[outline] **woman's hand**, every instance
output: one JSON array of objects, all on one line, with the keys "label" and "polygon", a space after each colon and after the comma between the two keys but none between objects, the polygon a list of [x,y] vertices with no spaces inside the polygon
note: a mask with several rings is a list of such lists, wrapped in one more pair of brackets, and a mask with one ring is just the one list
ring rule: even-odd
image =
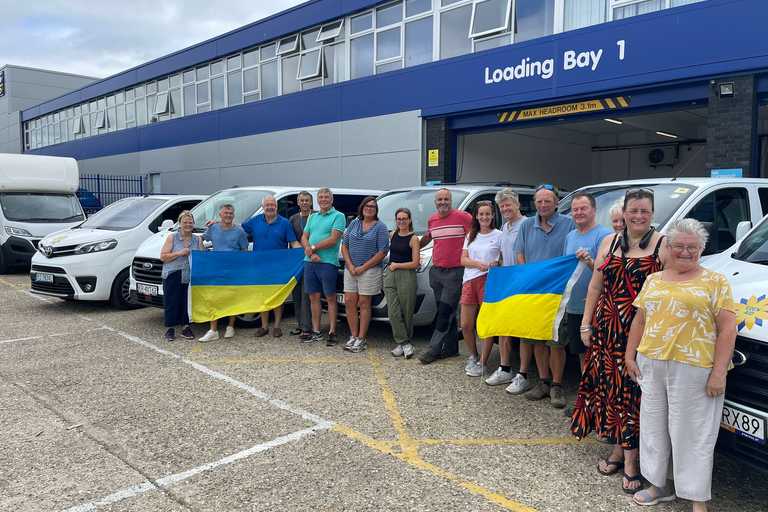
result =
[{"label": "woman's hand", "polygon": [[625,359],[625,368],[628,375],[633,381],[638,382],[641,377],[640,371],[635,359]]},{"label": "woman's hand", "polygon": [[184,247],[184,248],[177,252],[176,254],[181,257],[184,257],[189,256],[190,252],[190,248],[188,247]]},{"label": "woman's hand", "polygon": [[488,272],[489,270],[489,265],[486,263],[484,263],[480,262],[477,267],[477,268],[483,272]]},{"label": "woman's hand", "polygon": [[388,266],[390,271],[393,271],[398,269],[399,268],[398,266],[399,264],[395,262],[391,262]]},{"label": "woman's hand", "polygon": [[580,329],[580,335],[582,343],[587,347],[590,347],[591,343],[591,337],[592,335],[591,328],[587,329],[586,330],[584,325]]},{"label": "woman's hand", "polygon": [[722,374],[712,371],[708,379],[706,386],[706,391],[708,396],[712,397],[716,397],[724,393],[726,385],[726,375]]}]

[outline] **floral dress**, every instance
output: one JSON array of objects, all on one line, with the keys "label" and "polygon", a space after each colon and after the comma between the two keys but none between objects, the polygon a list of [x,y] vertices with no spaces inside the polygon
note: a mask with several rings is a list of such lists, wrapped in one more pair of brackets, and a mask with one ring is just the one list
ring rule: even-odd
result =
[{"label": "floral dress", "polygon": [[593,330],[591,344],[585,355],[585,369],[581,379],[572,417],[571,432],[580,439],[586,437],[592,430],[612,444],[619,444],[625,449],[634,449],[639,447],[639,432],[640,388],[626,373],[624,359],[629,330],[636,310],[632,303],[649,275],[663,268],[658,254],[663,237],[659,239],[652,255],[635,258],[627,258],[622,251],[621,256],[613,254],[619,244],[617,235],[611,243],[609,255],[599,269],[603,274],[603,286],[591,323]]}]

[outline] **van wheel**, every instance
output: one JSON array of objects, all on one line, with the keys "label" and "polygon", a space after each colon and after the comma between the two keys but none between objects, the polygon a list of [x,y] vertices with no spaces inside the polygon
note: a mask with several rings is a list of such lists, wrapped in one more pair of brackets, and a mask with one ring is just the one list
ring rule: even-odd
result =
[{"label": "van wheel", "polygon": [[125,269],[119,273],[112,284],[110,296],[110,304],[117,309],[128,310],[136,309],[144,307],[130,302],[129,284],[130,286],[129,275],[129,269]]},{"label": "van wheel", "polygon": [[261,326],[261,321],[259,313],[250,313],[248,314],[242,314],[236,316],[236,326],[244,328],[257,328]]}]

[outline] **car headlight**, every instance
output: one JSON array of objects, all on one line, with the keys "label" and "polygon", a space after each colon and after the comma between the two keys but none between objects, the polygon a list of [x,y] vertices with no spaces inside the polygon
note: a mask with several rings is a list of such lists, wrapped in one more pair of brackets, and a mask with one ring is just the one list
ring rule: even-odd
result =
[{"label": "car headlight", "polygon": [[75,250],[75,254],[83,254],[99,252],[110,250],[115,248],[118,244],[117,240],[111,239],[109,240],[102,241],[94,243],[84,244],[78,246]]},{"label": "car headlight", "polygon": [[34,236],[30,233],[30,232],[24,229],[16,227],[10,226],[6,226],[5,231],[10,235],[30,237]]}]

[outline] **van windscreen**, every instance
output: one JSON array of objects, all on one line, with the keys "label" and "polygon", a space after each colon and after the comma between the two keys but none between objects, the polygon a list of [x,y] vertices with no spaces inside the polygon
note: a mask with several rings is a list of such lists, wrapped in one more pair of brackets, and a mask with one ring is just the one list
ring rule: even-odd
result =
[{"label": "van windscreen", "polygon": [[0,206],[6,219],[12,221],[38,223],[77,222],[85,219],[83,212],[77,197],[73,194],[25,193],[1,193],[0,198]]}]

